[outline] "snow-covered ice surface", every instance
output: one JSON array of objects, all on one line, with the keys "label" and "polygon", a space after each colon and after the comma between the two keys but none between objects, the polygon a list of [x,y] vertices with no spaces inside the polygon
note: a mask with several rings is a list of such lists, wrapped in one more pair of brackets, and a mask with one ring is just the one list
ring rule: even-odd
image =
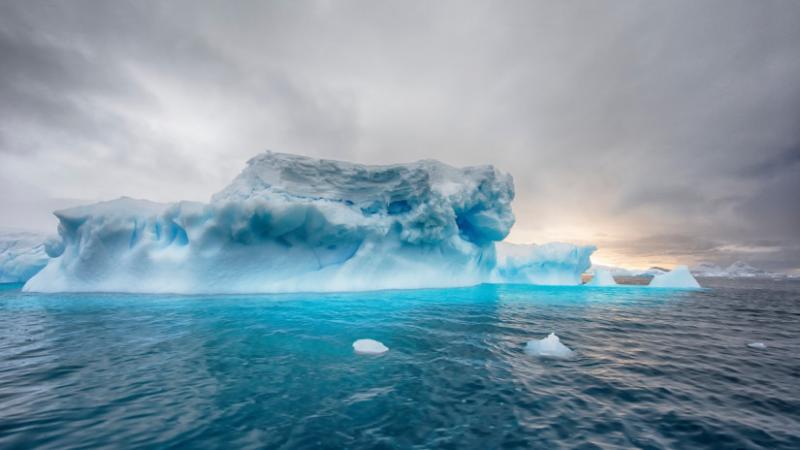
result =
[{"label": "snow-covered ice surface", "polygon": [[649,284],[650,287],[675,288],[699,288],[701,287],[689,270],[687,266],[677,266],[670,271],[653,277]]},{"label": "snow-covered ice surface", "polygon": [[534,356],[560,358],[570,358],[574,356],[575,352],[560,342],[560,340],[555,333],[550,333],[547,337],[540,340],[532,340],[528,342],[525,347],[525,352],[530,355]]},{"label": "snow-covered ice surface", "polygon": [[608,270],[597,268],[595,268],[592,278],[586,285],[593,286],[616,286],[617,284],[611,272]]},{"label": "snow-covered ice surface", "polygon": [[45,251],[46,236],[38,233],[12,230],[0,230],[0,283],[18,283],[25,282],[47,265],[48,257]]},{"label": "snow-covered ice surface", "polygon": [[504,239],[515,221],[510,207],[514,194],[512,178],[490,166],[455,168],[433,160],[385,166],[369,166],[268,152],[251,159],[243,172],[207,204],[187,202],[164,204],[126,198],[58,211],[60,242],[48,251],[54,259],[25,285],[25,291],[98,291],[202,293],[333,291],[465,286],[486,282],[495,266],[494,242]]},{"label": "snow-covered ice surface", "polygon": [[590,255],[597,249],[593,246],[581,246],[565,243],[551,243],[539,245],[527,245],[501,242],[496,245],[497,253],[497,266],[491,279],[496,282],[544,285],[581,285],[581,275],[591,267]]},{"label": "snow-covered ice surface", "polygon": [[371,339],[359,339],[354,341],[352,345],[355,352],[359,354],[372,355],[376,355],[385,353],[390,349],[384,345],[384,344],[378,341]]}]

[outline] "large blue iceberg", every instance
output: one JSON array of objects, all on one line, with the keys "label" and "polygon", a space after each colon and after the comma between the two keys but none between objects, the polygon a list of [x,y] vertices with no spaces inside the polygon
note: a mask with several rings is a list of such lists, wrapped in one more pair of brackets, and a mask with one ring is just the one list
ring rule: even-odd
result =
[{"label": "large blue iceberg", "polygon": [[323,291],[465,286],[486,281],[495,267],[495,242],[504,239],[515,221],[510,207],[514,194],[512,178],[490,166],[456,168],[431,160],[402,165],[368,166],[268,152],[251,159],[243,172],[207,204],[187,202],[164,204],[126,198],[56,212],[61,240],[47,247],[51,262],[23,287],[28,291],[101,291],[207,293]]},{"label": "large blue iceberg", "polygon": [[510,206],[514,196],[512,177],[489,166],[455,168],[434,160],[383,166],[370,166],[269,152],[251,158],[243,172],[207,203],[185,202],[166,204],[126,198],[58,211],[60,240],[48,243],[49,264],[24,285],[26,291],[89,291],[197,293],[233,293],[370,290],[468,286],[486,282],[520,282],[538,284],[580,284],[580,274],[590,267],[589,257],[595,247],[578,247],[568,244],[520,247],[510,254],[504,245],[497,251],[495,243],[505,238],[515,220]]}]

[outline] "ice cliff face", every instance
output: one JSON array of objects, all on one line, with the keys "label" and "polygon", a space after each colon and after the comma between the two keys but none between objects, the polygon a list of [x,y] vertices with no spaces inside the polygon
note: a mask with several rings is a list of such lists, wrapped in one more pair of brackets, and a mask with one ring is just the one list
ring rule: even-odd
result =
[{"label": "ice cliff face", "polygon": [[0,283],[18,283],[25,282],[47,265],[48,257],[45,251],[45,236],[37,233],[5,230],[0,230]]},{"label": "ice cliff face", "polygon": [[581,285],[581,274],[591,267],[591,255],[597,248],[593,246],[579,246],[572,244],[555,242],[539,245],[530,245],[514,244],[501,242],[497,244],[497,264],[492,276],[492,281],[500,283],[512,283],[546,285]]},{"label": "ice cliff face", "polygon": [[488,280],[496,266],[494,242],[504,239],[515,221],[510,207],[514,194],[512,178],[489,166],[455,168],[433,160],[386,166],[369,166],[268,152],[251,159],[243,172],[207,204],[185,202],[164,204],[126,198],[56,212],[61,240],[48,246],[49,264],[23,287],[28,291],[98,291],[210,293],[328,291],[464,286]]}]

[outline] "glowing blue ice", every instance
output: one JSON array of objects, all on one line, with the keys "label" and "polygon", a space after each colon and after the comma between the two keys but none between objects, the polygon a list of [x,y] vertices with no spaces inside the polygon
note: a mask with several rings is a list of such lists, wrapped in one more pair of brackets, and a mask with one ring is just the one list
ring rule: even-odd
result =
[{"label": "glowing blue ice", "polygon": [[1,230],[0,235],[0,283],[16,283],[25,282],[47,265],[48,257],[45,251],[45,236],[36,233],[6,230]]},{"label": "glowing blue ice", "polygon": [[494,242],[505,238],[515,220],[510,207],[514,194],[512,178],[489,166],[456,168],[431,160],[408,164],[369,166],[268,152],[251,159],[243,172],[207,204],[186,202],[165,204],[127,198],[55,212],[60,222],[61,246],[53,246],[50,264],[26,284],[25,291],[104,291],[193,293],[331,291],[464,286],[485,282],[495,265]]},{"label": "glowing blue ice", "polygon": [[432,160],[385,166],[369,166],[269,152],[251,158],[243,172],[207,203],[185,202],[166,204],[126,198],[58,211],[60,240],[47,245],[50,263],[24,286],[25,291],[72,291],[222,293],[349,291],[469,286],[486,282],[538,284],[580,284],[580,274],[589,268],[593,247],[559,243],[535,245],[494,244],[505,238],[514,222],[511,206],[514,194],[512,177],[489,166],[457,168]]}]

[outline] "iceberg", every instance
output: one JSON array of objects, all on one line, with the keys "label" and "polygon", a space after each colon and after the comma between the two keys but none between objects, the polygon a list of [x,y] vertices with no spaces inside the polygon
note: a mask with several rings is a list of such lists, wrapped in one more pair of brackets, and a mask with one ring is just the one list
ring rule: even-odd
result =
[{"label": "iceberg", "polygon": [[629,277],[638,276],[639,272],[635,270],[621,267],[593,264],[591,268],[586,273],[593,275],[599,271],[605,271],[609,273],[613,276],[618,276]]},{"label": "iceberg", "polygon": [[596,250],[596,246],[580,246],[572,244],[559,242],[536,245],[514,244],[501,242],[496,245],[496,252],[497,264],[492,276],[492,281],[500,283],[513,283],[543,285],[581,285],[581,275],[591,267],[591,254]]},{"label": "iceberg", "polygon": [[525,353],[534,356],[558,358],[564,359],[573,357],[575,352],[560,342],[559,337],[554,333],[550,333],[547,337],[540,340],[532,340],[526,343]]},{"label": "iceberg", "polygon": [[0,283],[22,283],[27,281],[46,266],[48,259],[45,249],[46,245],[46,236],[33,232],[6,230],[0,230]]},{"label": "iceberg", "polygon": [[355,352],[359,354],[368,355],[377,355],[382,354],[388,352],[389,348],[382,343],[378,341],[371,339],[359,339],[354,341],[352,345]]},{"label": "iceberg", "polygon": [[654,276],[649,285],[650,287],[673,288],[699,288],[701,287],[689,270],[687,266],[683,265],[681,266],[677,266],[670,271],[660,274]]},{"label": "iceberg", "polygon": [[592,279],[585,285],[594,286],[616,286],[617,284],[612,274],[609,270],[599,268],[595,268],[594,273]]},{"label": "iceberg", "polygon": [[[59,239],[45,249],[52,260],[25,284],[24,291],[94,291],[170,293],[230,293],[340,291],[470,286],[489,280],[496,267],[495,243],[505,238],[515,220],[510,206],[514,196],[512,177],[490,166],[456,168],[434,160],[382,166],[371,166],[271,152],[252,157],[241,174],[207,203],[181,202],[168,204],[125,198],[57,211]],[[525,279],[560,279],[559,271],[570,264],[588,262],[589,252],[559,246],[540,246],[534,263],[544,271],[541,277],[528,275]],[[528,266],[506,271],[515,274],[527,273]],[[568,258],[569,262],[545,260],[549,257]],[[584,271],[571,267],[569,278]]]}]

